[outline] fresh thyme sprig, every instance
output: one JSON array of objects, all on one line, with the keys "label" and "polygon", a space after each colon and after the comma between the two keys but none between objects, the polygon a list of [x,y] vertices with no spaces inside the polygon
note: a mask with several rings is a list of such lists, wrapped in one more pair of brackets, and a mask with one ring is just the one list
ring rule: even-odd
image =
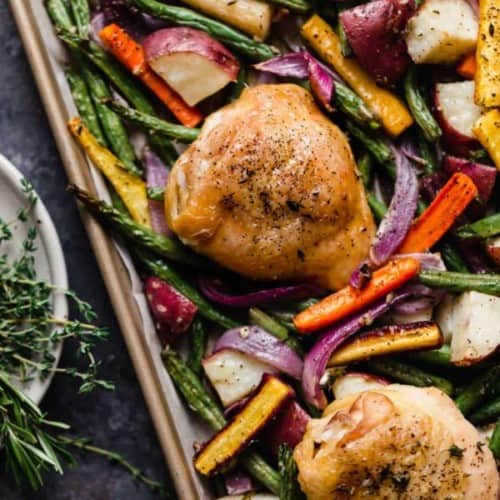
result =
[{"label": "fresh thyme sprig", "polygon": [[[47,282],[36,277],[34,253],[37,234],[35,226],[27,230],[27,235],[21,246],[19,256],[11,260],[5,255],[0,256],[0,372],[8,373],[23,382],[29,381],[35,374],[43,378],[54,372],[63,373],[81,379],[80,392],[86,393],[98,386],[111,390],[114,386],[109,382],[98,378],[98,363],[93,356],[92,349],[97,342],[107,338],[108,331],[93,325],[96,315],[90,304],[78,298],[72,290],[62,290]],[[61,341],[70,338],[78,341],[78,353],[86,358],[87,366],[85,370],[80,371],[75,368],[56,368],[53,347]],[[30,210],[36,205],[36,196],[29,181],[23,180],[22,187],[27,199],[27,205],[19,210],[15,220],[8,222],[0,220],[0,243],[9,241],[12,237],[11,227],[14,222],[27,222]],[[52,307],[53,294],[63,293],[72,300],[84,321],[54,317]]]},{"label": "fresh thyme sprig", "polygon": [[111,451],[92,445],[89,439],[81,438],[71,438],[67,436],[58,435],[57,438],[62,444],[72,446],[80,450],[93,453],[102,456],[112,462],[118,464],[130,473],[135,480],[140,482],[159,494],[164,498],[173,498],[173,495],[167,490],[163,484],[147,477],[141,470],[134,466],[126,460],[118,453]]},{"label": "fresh thyme sprig", "polygon": [[[108,337],[108,331],[93,325],[96,315],[90,304],[81,300],[72,290],[63,290],[37,277],[34,256],[37,232],[35,227],[29,229],[16,258],[12,259],[5,254],[0,256],[0,454],[4,457],[7,470],[19,485],[27,485],[35,490],[43,486],[43,475],[48,469],[63,474],[61,461],[74,462],[72,455],[67,449],[71,446],[106,457],[123,467],[138,481],[166,497],[170,496],[161,484],[146,477],[144,473],[124,459],[120,454],[94,446],[82,438],[73,438],[58,434],[62,430],[70,429],[67,424],[48,420],[35,403],[14,385],[13,381],[24,383],[37,376],[45,377],[51,373],[65,373],[81,380],[80,393],[86,393],[99,386],[111,390],[114,386],[109,381],[98,379],[98,364],[91,350],[97,342]],[[87,359],[86,369],[81,371],[74,367],[56,367],[52,347],[65,339],[77,340],[79,354]],[[27,205],[18,211],[15,219],[11,221],[0,220],[0,247],[12,239],[12,227],[15,222],[27,223],[30,211],[36,204],[37,198],[30,183],[23,178],[21,185],[27,200]],[[62,293],[72,300],[83,321],[54,317],[51,299],[58,293]]]}]

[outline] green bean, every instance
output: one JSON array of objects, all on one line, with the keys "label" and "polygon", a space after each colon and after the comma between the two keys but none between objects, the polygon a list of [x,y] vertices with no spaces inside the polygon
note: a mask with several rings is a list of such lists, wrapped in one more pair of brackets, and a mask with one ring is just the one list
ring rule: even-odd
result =
[{"label": "green bean", "polygon": [[500,420],[498,420],[496,425],[492,436],[489,443],[489,447],[493,454],[496,459],[500,459]]},{"label": "green bean", "polygon": [[469,154],[469,159],[474,162],[490,162],[491,158],[487,151],[483,148],[480,148],[480,149],[472,151]]},{"label": "green bean", "polygon": [[173,144],[168,140],[164,137],[161,137],[157,135],[153,135],[155,136],[150,136],[148,141],[150,146],[161,159],[165,165],[170,166],[174,164],[177,159],[179,155]]},{"label": "green bean", "polygon": [[65,30],[70,31],[74,28],[73,24],[73,20],[66,6],[66,3],[62,0],[46,0],[45,4],[47,12],[53,23],[56,27]]},{"label": "green bean", "polygon": [[442,271],[428,270],[421,270],[417,279],[423,284],[433,288],[443,288],[451,292],[476,291],[492,295],[500,295],[500,274],[476,274]]},{"label": "green bean", "polygon": [[296,312],[290,310],[274,308],[270,310],[268,310],[268,311],[272,317],[276,318],[279,322],[292,322],[296,314]]},{"label": "green bean", "polygon": [[78,32],[79,36],[84,39],[88,38],[90,23],[90,10],[88,0],[70,0],[70,4],[73,16]]},{"label": "green bean", "polygon": [[430,145],[427,141],[421,129],[419,129],[417,133],[417,140],[419,152],[421,157],[425,160],[426,164],[424,170],[425,174],[429,175],[438,170],[438,166],[436,156],[432,150]]},{"label": "green bean", "polygon": [[167,137],[179,140],[183,142],[193,142],[198,136],[201,129],[187,127],[180,125],[174,124],[158,118],[150,114],[145,113],[129,107],[124,106],[116,101],[111,100],[107,100],[106,105],[120,116],[125,119],[139,126],[143,127],[151,133],[157,133]]},{"label": "green bean", "polygon": [[497,420],[500,416],[500,397],[497,398],[490,401],[473,412],[468,418],[472,423],[477,424],[489,421]]},{"label": "green bean", "polygon": [[423,132],[426,139],[430,142],[436,142],[441,135],[441,129],[430,111],[418,87],[416,65],[411,65],[407,72],[404,81],[404,90],[407,103],[414,119]]},{"label": "green bean", "polygon": [[313,305],[319,302],[320,299],[316,298],[310,298],[298,302],[294,304],[295,309],[299,312],[307,309]]},{"label": "green bean", "polygon": [[281,476],[279,498],[281,500],[302,500],[304,497],[297,482],[297,466],[294,460],[292,449],[286,443],[279,446],[278,455],[278,469]]},{"label": "green bean", "polygon": [[[66,77],[69,85],[78,111],[84,123],[101,144],[108,145],[100,126],[93,102],[89,93],[89,89],[86,80],[83,75],[78,72],[74,69],[69,69],[66,73]],[[66,4],[63,0],[46,0],[46,6],[47,12],[57,29],[72,32],[75,28],[71,14],[68,10]],[[77,51],[71,50],[76,62],[81,63]]]},{"label": "green bean", "polygon": [[[303,349],[301,344],[295,337],[290,335],[289,327],[285,326],[284,321],[279,321],[260,309],[255,307],[249,309],[249,319],[250,323],[261,327],[269,333],[285,343],[300,354],[303,354]],[[295,332],[295,325],[290,325]]]},{"label": "green bean", "polygon": [[282,6],[286,8],[292,12],[301,13],[306,13],[311,9],[311,5],[305,0],[266,0],[270,3]]},{"label": "green bean", "polygon": [[500,212],[495,214],[481,219],[473,223],[464,225],[458,228],[456,231],[457,236],[464,239],[473,238],[486,238],[500,234]]},{"label": "green bean", "polygon": [[392,179],[394,179],[396,174],[396,170],[393,153],[382,137],[370,135],[362,129],[350,121],[346,121],[347,131],[360,142],[361,142],[366,149],[380,165],[384,167]]},{"label": "green bean", "polygon": [[147,195],[150,200],[158,201],[162,202],[164,201],[165,191],[164,187],[161,187],[157,186],[155,187],[147,188]]},{"label": "green bean", "polygon": [[357,163],[358,170],[361,176],[362,181],[365,188],[369,187],[371,183],[372,173],[372,158],[368,152],[364,151],[359,157]]},{"label": "green bean", "polygon": [[463,273],[468,273],[468,269],[465,263],[455,248],[448,243],[443,243],[440,248],[440,252],[443,260],[447,268],[452,271]]},{"label": "green bean", "polygon": [[197,289],[190,284],[164,261],[155,257],[148,252],[138,247],[133,247],[133,253],[149,272],[165,281],[192,301],[198,308],[200,315],[209,320],[227,329],[233,328],[241,324],[221,313],[217,310],[199,293]]},{"label": "green bean", "polygon": [[[140,111],[149,114],[154,114],[154,109],[147,96],[141,89],[133,78],[111,59],[108,55],[101,47],[94,43],[85,42],[70,32],[63,30],[58,33],[59,37],[74,51],[77,52],[97,67],[106,77],[124,98],[133,106]],[[167,165],[172,165],[175,161],[177,157],[177,153],[171,143],[163,138],[155,136],[150,138],[149,143],[154,150]]]},{"label": "green bean", "polygon": [[167,347],[162,354],[162,358],[165,366],[176,387],[183,396],[191,409],[197,413],[211,428],[217,431],[221,430],[226,424],[226,420],[222,412],[217,404],[213,400],[205,388],[202,382],[194,371],[171,349]]},{"label": "green bean", "polygon": [[337,11],[336,30],[338,38],[340,42],[340,46],[343,57],[351,57],[353,54],[352,49],[349,44],[340,15],[343,11],[348,9],[350,7],[343,5],[338,5]]},{"label": "green bean", "polygon": [[361,98],[347,86],[340,82],[336,81],[335,86],[334,105],[350,119],[359,125],[370,129],[371,130],[376,130],[380,128],[380,123],[378,122],[373,114],[367,107]]},{"label": "green bean", "polygon": [[247,70],[245,65],[240,62],[240,69],[238,75],[237,81],[231,84],[230,92],[229,97],[229,101],[233,101],[239,98],[241,94],[246,86]]},{"label": "green bean", "polygon": [[240,460],[246,471],[270,491],[276,495],[278,495],[280,490],[280,478],[279,473],[268,464],[261,455],[254,452],[246,452],[241,456]]},{"label": "green bean", "polygon": [[373,359],[364,365],[380,374],[385,375],[397,381],[419,387],[435,386],[450,396],[453,392],[453,386],[451,382],[445,378],[428,373],[414,366],[392,359]]},{"label": "green bean", "polygon": [[206,350],[207,338],[207,334],[202,321],[200,318],[195,318],[191,326],[190,333],[190,348],[188,360],[188,366],[198,375],[200,375],[202,371],[202,366],[201,362]]},{"label": "green bean", "polygon": [[419,361],[430,364],[448,367],[450,366],[451,352],[449,345],[444,344],[441,348],[437,349],[415,352],[407,357],[412,360]]},{"label": "green bean", "polygon": [[377,198],[371,193],[367,193],[367,200],[376,221],[379,222],[383,219],[387,212],[388,208],[385,204]]},{"label": "green bean", "polygon": [[92,97],[99,120],[111,149],[121,161],[128,172],[138,176],[142,176],[142,169],[138,168],[135,152],[129,138],[125,127],[119,116],[103,104],[103,100],[108,99],[112,96],[106,83],[97,72],[93,70],[86,61],[82,66],[84,75]]},{"label": "green bean", "polygon": [[[202,419],[216,431],[221,430],[227,423],[222,412],[211,396],[205,388],[202,382],[198,377],[182,360],[175,352],[168,348],[162,353],[162,356],[165,366],[175,385],[188,404],[189,408],[199,415]],[[280,488],[280,478],[278,472],[268,465],[267,463],[261,456],[254,452],[247,451],[240,457],[240,461],[248,473],[270,490],[270,491],[278,495]]]},{"label": "green bean", "polygon": [[472,411],[487,399],[495,388],[500,376],[500,365],[497,365],[481,374],[472,381],[456,399],[455,402],[457,406],[465,416],[469,415]]},{"label": "green bean", "polygon": [[130,218],[130,213],[123,201],[114,188],[108,181],[107,184],[112,206],[122,215]]},{"label": "green bean", "polygon": [[105,145],[106,147],[107,143],[100,126],[94,106],[85,80],[82,74],[72,69],[68,69],[66,72],[66,76],[75,104],[78,111],[84,123],[101,144]]},{"label": "green bean", "polygon": [[225,44],[237,50],[243,54],[253,59],[260,60],[265,60],[271,58],[275,55],[275,50],[267,44],[255,41],[238,31],[220,22],[186,8],[161,3],[155,0],[131,0],[138,8],[153,16],[184,26],[195,28],[204,31]]},{"label": "green bean", "polygon": [[73,185],[69,188],[75,195],[89,210],[128,240],[160,256],[168,259],[195,267],[203,268],[210,267],[210,263],[199,257],[191,252],[178,241],[161,235],[142,225],[105,202],[94,198],[87,193]]},{"label": "green bean", "polygon": [[289,338],[289,333],[287,329],[277,321],[260,309],[255,307],[249,309],[249,319],[250,323],[259,326],[280,340],[285,341]]}]

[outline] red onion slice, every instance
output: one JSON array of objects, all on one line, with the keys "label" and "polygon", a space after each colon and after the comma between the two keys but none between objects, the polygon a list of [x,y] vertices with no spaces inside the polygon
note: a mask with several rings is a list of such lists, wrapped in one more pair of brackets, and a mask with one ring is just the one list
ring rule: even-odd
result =
[{"label": "red onion slice", "polygon": [[277,287],[271,289],[267,289],[240,295],[233,295],[222,291],[220,281],[216,279],[212,279],[205,276],[201,276],[198,281],[200,290],[209,300],[227,307],[240,308],[245,308],[269,304],[288,299],[292,299],[297,300],[311,297],[316,295],[320,292],[319,288],[311,284],[303,284]]},{"label": "red onion slice", "polygon": [[307,51],[289,53],[254,65],[257,70],[285,78],[309,79],[313,93],[324,107],[329,111],[333,111],[332,100],[334,96],[335,86],[335,81],[339,77],[328,68],[322,64]]},{"label": "red onion slice", "polygon": [[[147,188],[152,189],[159,188],[163,189],[166,185],[169,173],[168,169],[157,155],[152,152],[149,148],[146,148],[144,152],[144,156],[146,167],[146,172]],[[148,202],[151,220],[151,224],[154,231],[159,234],[169,237],[173,235],[166,223],[164,208],[164,204],[160,201],[149,199]]]},{"label": "red onion slice", "polygon": [[281,77],[290,78],[305,79],[309,77],[308,66],[308,61],[304,56],[305,52],[294,52],[279,56],[274,58],[254,65],[254,68],[260,71],[272,74]]},{"label": "red onion slice", "polygon": [[330,72],[325,69],[316,59],[311,56],[307,57],[308,63],[308,73],[312,92],[317,98],[327,111],[333,112],[334,109],[331,103],[334,96],[335,86],[335,82],[333,77]]},{"label": "red onion slice", "polygon": [[386,263],[401,244],[406,236],[411,225],[417,206],[419,189],[417,176],[408,157],[399,150],[393,147],[396,164],[396,178],[393,197],[389,206],[387,213],[380,224],[370,250],[370,260],[376,266],[381,266]]},{"label": "red onion slice", "polygon": [[228,330],[218,339],[214,347],[213,352],[215,353],[223,349],[232,349],[251,356],[267,364],[296,379],[300,380],[303,368],[303,362],[299,355],[290,347],[258,326],[244,326]]},{"label": "red onion slice", "polygon": [[249,476],[243,471],[239,469],[237,469],[225,474],[224,479],[226,490],[228,495],[243,495],[250,492],[254,490],[254,486],[251,477]]},{"label": "red onion slice", "polygon": [[[443,298],[446,292],[441,289],[433,289],[424,285],[415,282],[404,285],[400,291],[410,294],[411,298],[395,305],[394,310],[397,314],[410,315],[428,309],[437,305]],[[434,269],[437,270],[446,270],[446,267],[439,253],[412,253],[414,254],[396,255],[393,258],[401,258],[410,257],[414,258],[420,262],[420,266],[422,270]]]},{"label": "red onion slice", "polygon": [[403,292],[398,292],[390,298],[390,296],[380,300],[367,308],[338,323],[333,327],[323,333],[319,338],[307,355],[304,361],[304,366],[302,380],[302,386],[304,397],[308,403],[318,408],[322,409],[326,406],[327,402],[326,398],[321,388],[320,381],[325,371],[328,361],[335,350],[348,338],[386,312],[394,305],[407,298],[410,294]]}]

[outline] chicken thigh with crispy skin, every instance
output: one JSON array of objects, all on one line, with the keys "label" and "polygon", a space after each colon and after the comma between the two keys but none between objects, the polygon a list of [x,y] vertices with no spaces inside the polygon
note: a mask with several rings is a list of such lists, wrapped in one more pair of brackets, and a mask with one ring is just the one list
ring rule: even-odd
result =
[{"label": "chicken thigh with crispy skin", "polygon": [[499,478],[494,458],[486,443],[482,441],[477,430],[466,420],[450,398],[436,388],[421,388],[394,384],[384,388],[355,394],[334,402],[324,411],[323,418],[310,420],[304,438],[294,450],[294,455],[299,471],[300,485],[310,500],[374,499],[403,500],[497,500],[499,491]]},{"label": "chicken thigh with crispy skin", "polygon": [[295,84],[262,85],[246,89],[238,100],[214,113],[206,120],[199,137],[180,157],[172,169],[166,191],[166,214],[168,224],[183,242],[227,268],[253,279],[264,280],[295,280],[314,279],[324,286],[335,289],[345,285],[353,269],[366,257],[371,239],[374,234],[374,224],[347,140],[343,133],[322,114],[307,91]]}]

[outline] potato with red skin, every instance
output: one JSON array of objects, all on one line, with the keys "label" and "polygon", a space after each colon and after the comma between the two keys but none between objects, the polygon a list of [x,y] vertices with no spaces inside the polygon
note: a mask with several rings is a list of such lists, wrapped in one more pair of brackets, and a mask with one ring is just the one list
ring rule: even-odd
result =
[{"label": "potato with red skin", "polygon": [[442,130],[442,143],[445,149],[450,153],[460,156],[468,156],[471,152],[480,148],[480,145],[472,130],[475,123],[481,114],[481,108],[474,103],[474,82],[470,81],[464,81],[462,82],[439,83],[435,85],[434,94],[434,115]]},{"label": "potato with red skin", "polygon": [[151,34],[144,40],[143,45],[147,61],[153,70],[157,74],[185,100],[188,105],[192,106],[220,90],[230,83],[237,80],[239,69],[239,63],[230,51],[219,42],[204,32],[194,29],[185,27],[164,28]]},{"label": "potato with red skin", "polygon": [[274,420],[268,424],[262,435],[262,440],[266,445],[274,456],[278,456],[278,450],[281,444],[286,444],[293,449],[302,439],[311,416],[298,404],[296,400],[290,400],[280,412]]},{"label": "potato with red skin", "polygon": [[489,200],[492,194],[496,179],[497,169],[492,166],[470,161],[465,159],[451,156],[446,156],[443,163],[443,169],[452,176],[456,172],[461,172],[471,177],[478,189],[478,197],[480,200],[481,204],[485,205]]},{"label": "potato with red skin", "polygon": [[145,281],[145,291],[147,299],[161,343],[165,345],[176,338],[179,335],[186,332],[189,328],[197,312],[197,308],[195,304],[164,281],[154,276],[148,277]]},{"label": "potato with red skin", "polygon": [[498,237],[491,238],[487,240],[485,245],[486,251],[488,256],[491,260],[496,266],[500,266],[500,236],[496,236]]},{"label": "potato with red skin", "polygon": [[401,78],[411,60],[407,52],[406,43],[402,34],[405,29],[408,20],[415,10],[414,0],[374,0],[374,1],[356,6],[341,13],[340,17],[349,43],[362,67],[375,78],[377,82],[383,85],[393,85]]}]

